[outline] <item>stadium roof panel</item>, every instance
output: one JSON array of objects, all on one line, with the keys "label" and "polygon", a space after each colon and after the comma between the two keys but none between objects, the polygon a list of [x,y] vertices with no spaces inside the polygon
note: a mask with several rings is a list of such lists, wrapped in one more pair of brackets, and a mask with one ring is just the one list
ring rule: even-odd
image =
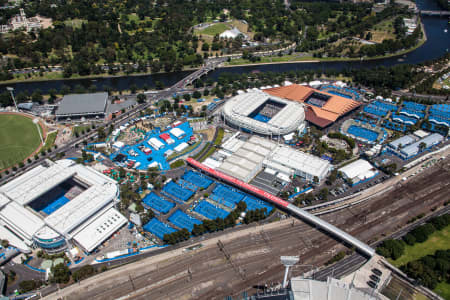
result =
[{"label": "stadium roof panel", "polygon": [[30,211],[24,207],[15,202],[11,202],[3,208],[0,212],[0,217],[11,229],[16,230],[23,234],[26,239],[31,240],[34,233],[38,231],[44,224],[41,218]]},{"label": "stadium roof panel", "polygon": [[[274,88],[265,90],[265,92],[271,95],[299,102],[304,103],[313,111],[306,114],[306,120],[321,127],[327,126],[338,119],[341,116],[360,106],[360,103],[351,99],[320,91],[309,87],[296,84],[292,84],[292,85]],[[315,106],[304,102],[314,93],[318,93],[330,97],[322,107]]]},{"label": "stadium roof panel", "polygon": [[56,116],[67,116],[74,115],[91,114],[95,114],[104,113],[106,109],[108,96],[108,92],[99,92],[101,93],[77,94],[73,94],[65,95],[61,102],[59,104],[57,109],[55,113]]},{"label": "stadium roof panel", "polygon": [[10,198],[21,205],[25,205],[42,195],[54,187],[75,175],[75,171],[72,169],[68,169],[63,167],[58,164],[54,164],[48,168],[43,167],[34,169],[15,179],[0,189],[2,191]]},{"label": "stadium roof panel", "polygon": [[86,226],[73,237],[75,241],[87,251],[90,252],[100,245],[104,241],[108,238],[121,227],[127,223],[127,219],[114,208],[110,208],[100,216],[96,218],[93,222]]},{"label": "stadium roof panel", "polygon": [[89,188],[47,217],[45,218],[45,222],[60,233],[67,233],[69,232],[86,220],[86,216],[90,216],[103,207],[112,201],[117,192],[117,186],[111,183],[108,183],[103,185],[95,185]]},{"label": "stadium roof panel", "polygon": [[[223,107],[222,113],[225,119],[230,123],[237,127],[243,128],[256,133],[268,135],[272,134],[277,135],[284,135],[296,130],[299,126],[303,124],[305,118],[303,105],[302,104],[272,96],[260,91],[251,91],[251,92],[238,95],[227,101]],[[268,121],[264,122],[249,116],[250,115],[261,106],[265,104],[269,100],[278,103],[282,105]]]}]

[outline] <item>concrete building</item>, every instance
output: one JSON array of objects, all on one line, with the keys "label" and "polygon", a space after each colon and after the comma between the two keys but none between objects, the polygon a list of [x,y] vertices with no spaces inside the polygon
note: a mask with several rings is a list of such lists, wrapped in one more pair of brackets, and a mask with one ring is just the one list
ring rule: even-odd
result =
[{"label": "concrete building", "polygon": [[355,161],[339,169],[345,179],[351,181],[355,185],[361,183],[370,179],[377,175],[378,173],[377,169],[373,167],[370,163],[362,159],[358,159],[360,160]]},{"label": "concrete building", "polygon": [[73,94],[65,95],[59,104],[55,114],[57,121],[69,121],[86,118],[105,118],[106,114],[108,95],[108,93],[104,92],[99,93],[79,94]]},{"label": "concrete building", "polygon": [[264,167],[266,167],[284,174],[288,176],[299,176],[309,181],[313,181],[316,176],[321,181],[326,177],[331,168],[329,161],[322,159],[313,155],[299,151],[284,145],[280,145],[268,156],[270,157],[263,162]]},{"label": "concrete building", "polygon": [[245,131],[262,135],[285,135],[298,130],[303,131],[305,127],[305,115],[304,108],[302,104],[276,97],[257,90],[235,96],[226,102],[222,110],[222,114],[227,124]]},{"label": "concrete building", "polygon": [[[418,154],[422,151],[440,143],[444,140],[443,136],[437,133],[433,133],[407,146],[402,148],[399,152],[400,157],[404,159],[408,159]],[[423,144],[423,149],[422,147]]]},{"label": "concrete building", "polygon": [[77,164],[72,160],[61,160],[54,163],[49,161],[31,170],[0,187],[0,238],[5,238],[14,246],[25,252],[34,247],[40,247],[49,252],[59,252],[74,243],[81,247],[85,252],[91,252],[128,221],[113,207],[119,196],[119,190],[115,181],[89,167]]},{"label": "concrete building", "polygon": [[220,171],[247,183],[252,179],[264,168],[269,169],[273,174],[288,180],[283,181],[289,181],[289,177],[294,176],[299,176],[307,180],[312,181],[317,176],[319,181],[325,178],[330,170],[331,166],[329,162],[312,155],[299,151],[284,145],[279,145],[271,140],[256,136],[252,136],[247,142],[235,136],[227,140],[223,145],[223,154],[224,160],[218,167],[216,163],[208,162],[209,165]]}]

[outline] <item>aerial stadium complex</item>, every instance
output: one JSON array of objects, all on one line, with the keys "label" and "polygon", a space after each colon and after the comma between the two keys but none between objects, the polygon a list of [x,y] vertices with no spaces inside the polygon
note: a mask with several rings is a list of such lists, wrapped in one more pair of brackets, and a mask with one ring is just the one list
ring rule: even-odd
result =
[{"label": "aerial stadium complex", "polygon": [[301,103],[305,105],[305,117],[307,121],[319,127],[323,128],[329,126],[343,116],[347,114],[360,106],[360,103],[354,100],[341,96],[318,90],[306,86],[295,84],[286,86],[278,87],[263,90],[269,95]]},{"label": "aerial stadium complex", "polygon": [[305,126],[305,112],[302,104],[290,101],[259,91],[254,91],[238,95],[227,101],[223,108],[222,113],[226,123],[232,126],[243,130],[249,132],[262,135],[285,135],[297,130],[303,130]]},{"label": "aerial stadium complex", "polygon": [[78,246],[86,252],[91,252],[127,222],[126,218],[113,207],[118,198],[119,190],[115,181],[89,167],[77,164],[72,160],[60,160],[55,162],[49,161],[31,170],[0,187],[0,230],[1,236],[8,239],[9,243],[24,252],[29,252],[30,248],[39,247],[49,252],[58,252],[72,245]]}]

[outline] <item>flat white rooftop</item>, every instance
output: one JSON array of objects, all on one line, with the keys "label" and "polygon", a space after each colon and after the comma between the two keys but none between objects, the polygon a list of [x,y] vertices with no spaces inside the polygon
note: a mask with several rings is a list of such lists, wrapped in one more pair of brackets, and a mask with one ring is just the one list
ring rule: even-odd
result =
[{"label": "flat white rooftop", "polygon": [[326,160],[320,158],[291,148],[287,146],[280,145],[273,151],[269,159],[272,161],[293,169],[315,176],[319,177],[320,180],[327,174],[330,168],[330,163]]},{"label": "flat white rooftop", "polygon": [[121,227],[127,223],[127,219],[114,208],[110,208],[104,213],[84,228],[73,237],[75,241],[87,251],[90,252],[103,242],[108,238]]},{"label": "flat white rooftop", "polygon": [[44,222],[41,218],[19,204],[15,202],[11,202],[3,208],[0,212],[0,218],[13,230],[18,230],[26,239],[31,240],[35,232],[37,232],[40,228],[44,226]]},{"label": "flat white rooftop", "polygon": [[18,177],[0,188],[0,192],[2,192],[11,199],[20,204],[25,205],[29,203],[54,187],[75,175],[75,170],[66,168],[55,163],[54,165],[47,168],[40,166]]},{"label": "flat white rooftop", "polygon": [[339,171],[343,173],[346,177],[352,179],[355,184],[358,181],[363,180],[369,178],[373,176],[377,173],[376,169],[367,161],[362,159],[359,159],[339,169]]},{"label": "flat white rooftop", "polygon": [[103,207],[109,203],[112,203],[117,192],[117,186],[111,183],[106,183],[103,185],[95,185],[89,188],[47,217],[45,219],[45,223],[58,232],[64,234],[69,232]]}]

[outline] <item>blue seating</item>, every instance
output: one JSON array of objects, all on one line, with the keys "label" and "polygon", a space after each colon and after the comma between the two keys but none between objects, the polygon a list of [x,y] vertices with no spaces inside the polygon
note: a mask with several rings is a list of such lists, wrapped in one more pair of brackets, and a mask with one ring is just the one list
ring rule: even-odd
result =
[{"label": "blue seating", "polygon": [[170,195],[183,201],[187,201],[194,193],[193,191],[184,188],[172,181],[168,182],[163,188],[163,192]]},{"label": "blue seating", "polygon": [[175,205],[174,203],[168,201],[163,199],[159,196],[153,192],[149,194],[142,200],[145,206],[152,208],[164,214],[168,213]]},{"label": "blue seating", "polygon": [[399,113],[407,116],[410,117],[418,119],[423,119],[425,117],[425,113],[418,111],[416,111],[408,109],[402,108]]},{"label": "blue seating", "polygon": [[209,219],[213,220],[217,218],[221,218],[223,219],[227,217],[229,213],[226,211],[213,205],[207,201],[203,199],[194,209],[194,211],[204,216]]},{"label": "blue seating", "polygon": [[388,120],[385,120],[383,124],[384,127],[395,131],[405,132],[406,131],[408,127],[406,125],[397,123],[396,122],[392,122]]},{"label": "blue seating", "polygon": [[152,218],[148,223],[143,226],[144,231],[150,232],[151,233],[158,237],[159,239],[163,240],[165,234],[169,234],[175,232],[176,230],[168,225],[162,222],[155,218]]},{"label": "blue seating", "polygon": [[178,209],[168,218],[168,221],[180,228],[184,228],[191,232],[193,228],[194,224],[195,224],[199,225],[203,223],[199,220],[195,218],[188,215],[182,211]]},{"label": "blue seating", "polygon": [[410,117],[402,115],[393,114],[392,116],[392,120],[395,121],[405,124],[411,125],[415,125],[418,121],[417,119]]},{"label": "blue seating", "polygon": [[205,176],[204,176],[197,172],[192,171],[188,171],[183,174],[182,179],[191,183],[200,188],[206,189],[207,188],[211,185],[213,181]]}]

